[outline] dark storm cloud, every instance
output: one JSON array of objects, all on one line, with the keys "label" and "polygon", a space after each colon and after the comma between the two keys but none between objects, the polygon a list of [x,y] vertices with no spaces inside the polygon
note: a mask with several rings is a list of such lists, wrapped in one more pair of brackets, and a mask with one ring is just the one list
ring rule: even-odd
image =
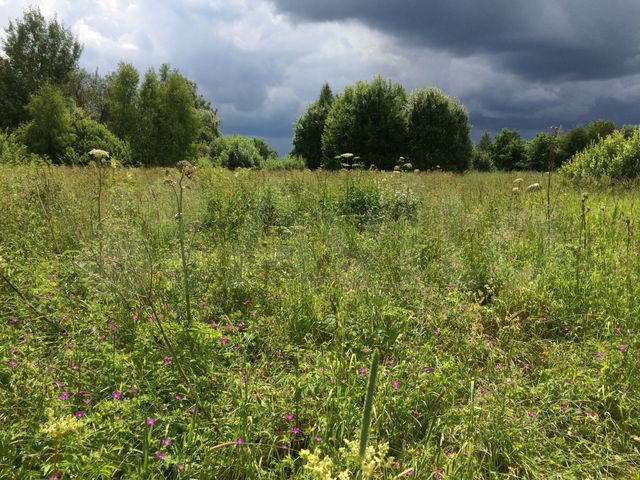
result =
[{"label": "dark storm cloud", "polygon": [[456,56],[491,54],[496,65],[530,80],[571,80],[613,78],[640,72],[640,30],[637,26],[640,15],[640,2],[636,0],[543,0],[539,1],[509,0],[449,0],[440,2],[417,0],[331,0],[319,2],[315,0],[273,0],[278,9],[296,20],[316,22],[325,21],[357,20],[412,44],[445,50]]}]

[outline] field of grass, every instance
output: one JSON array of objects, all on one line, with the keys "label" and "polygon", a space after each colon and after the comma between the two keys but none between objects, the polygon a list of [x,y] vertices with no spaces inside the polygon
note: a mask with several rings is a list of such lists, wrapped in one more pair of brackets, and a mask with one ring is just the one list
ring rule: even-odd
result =
[{"label": "field of grass", "polygon": [[[553,178],[549,219],[546,192],[512,194],[514,174],[478,174],[346,172],[260,172],[202,169],[190,179],[173,170],[41,167],[0,167],[0,478],[5,479],[289,479],[411,478],[426,479],[587,478],[640,479],[640,228],[640,191],[632,186],[578,188]],[[357,456],[372,357],[380,355],[366,459]],[[526,184],[547,181],[542,174],[523,174]]]}]

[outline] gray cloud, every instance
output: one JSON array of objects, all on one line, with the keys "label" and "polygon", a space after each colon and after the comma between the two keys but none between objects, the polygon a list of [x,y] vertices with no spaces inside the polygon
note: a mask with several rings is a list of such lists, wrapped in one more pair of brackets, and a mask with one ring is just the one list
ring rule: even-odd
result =
[{"label": "gray cloud", "polygon": [[637,21],[640,16],[640,3],[636,0],[619,0],[608,2],[597,0],[542,0],[534,2],[519,0],[448,0],[444,2],[413,0],[332,0],[320,2],[313,0],[272,0],[277,8],[299,21],[329,21],[356,20],[402,39],[410,44],[446,50],[457,56],[493,54],[495,63],[528,79],[541,80],[565,80],[611,78],[640,72],[640,31],[637,27]]},{"label": "gray cloud", "polygon": [[[377,73],[410,89],[434,85],[459,98],[469,110],[475,138],[485,129],[495,133],[504,127],[518,128],[528,137],[554,123],[567,128],[599,118],[613,119],[617,124],[640,123],[640,29],[635,26],[640,13],[638,0],[613,0],[606,2],[591,0],[448,0],[444,3],[420,0],[180,0],[41,0],[38,4],[48,17],[56,13],[84,44],[81,66],[107,74],[121,61],[131,62],[142,72],[167,62],[198,83],[200,90],[219,111],[224,133],[265,137],[282,155],[290,150],[294,123],[327,80],[336,93],[357,80],[371,80]],[[0,1],[0,18],[16,18],[33,0]]]}]

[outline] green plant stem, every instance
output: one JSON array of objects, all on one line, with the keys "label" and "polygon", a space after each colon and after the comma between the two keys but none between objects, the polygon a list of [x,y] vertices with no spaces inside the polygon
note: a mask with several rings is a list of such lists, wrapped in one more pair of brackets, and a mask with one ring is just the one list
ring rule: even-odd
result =
[{"label": "green plant stem", "polygon": [[363,413],[361,430],[359,454],[361,459],[364,459],[368,442],[369,435],[371,424],[371,416],[377,380],[377,373],[379,361],[379,352],[377,349],[373,355],[371,363],[366,396]]}]

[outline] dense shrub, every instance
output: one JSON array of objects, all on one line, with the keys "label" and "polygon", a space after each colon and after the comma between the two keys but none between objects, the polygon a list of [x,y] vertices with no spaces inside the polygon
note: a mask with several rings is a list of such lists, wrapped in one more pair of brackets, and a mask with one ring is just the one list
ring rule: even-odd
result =
[{"label": "dense shrub", "polygon": [[617,131],[597,143],[593,143],[590,147],[578,153],[561,169],[562,173],[570,177],[577,178],[600,177],[618,180],[628,178],[634,178],[640,176],[640,130],[637,130],[626,140],[623,132]]},{"label": "dense shrub", "polygon": [[258,168],[262,165],[263,158],[252,139],[236,135],[221,137],[217,139],[212,143],[210,156],[214,165],[222,166],[230,169],[243,168]]},{"label": "dense shrub", "polygon": [[17,140],[15,135],[8,132],[0,131],[0,164],[18,165],[30,162],[36,156],[28,152],[26,146]]},{"label": "dense shrub", "polygon": [[73,164],[77,163],[82,164],[86,164],[92,159],[87,152],[93,149],[100,149],[109,152],[111,158],[116,160],[122,164],[131,164],[131,150],[127,142],[120,139],[103,124],[89,118],[83,110],[79,109],[75,109],[72,114],[71,134],[73,139],[64,156],[64,162]]},{"label": "dense shrub", "polygon": [[305,161],[302,157],[298,156],[291,155],[286,157],[282,159],[276,158],[270,158],[262,163],[262,168],[269,171],[282,170],[290,171],[295,170],[304,170],[306,167]]}]

